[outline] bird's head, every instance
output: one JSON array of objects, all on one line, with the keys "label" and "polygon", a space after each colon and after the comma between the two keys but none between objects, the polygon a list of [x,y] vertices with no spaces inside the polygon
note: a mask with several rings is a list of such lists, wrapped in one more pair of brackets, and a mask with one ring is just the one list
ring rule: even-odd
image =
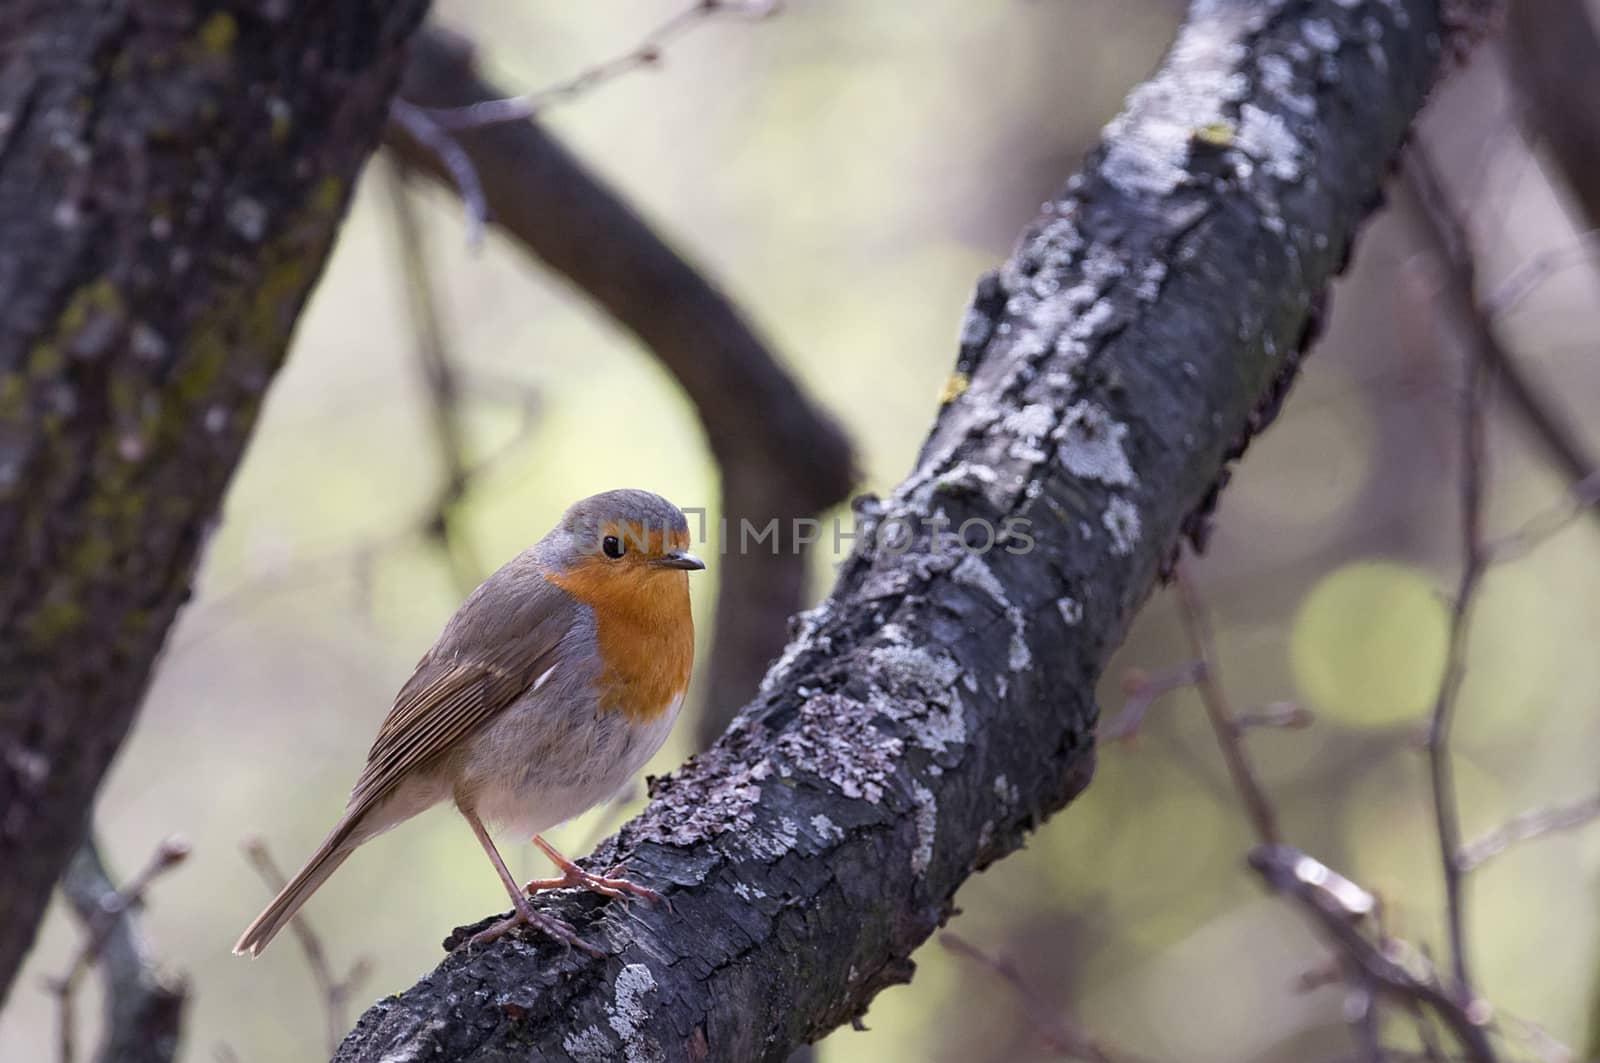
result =
[{"label": "bird's head", "polygon": [[690,551],[690,532],[683,512],[661,496],[641,490],[625,489],[605,492],[581,500],[568,509],[557,530],[561,537],[559,564],[565,572],[583,571],[597,579],[635,580],[659,575],[704,569],[704,563]]}]

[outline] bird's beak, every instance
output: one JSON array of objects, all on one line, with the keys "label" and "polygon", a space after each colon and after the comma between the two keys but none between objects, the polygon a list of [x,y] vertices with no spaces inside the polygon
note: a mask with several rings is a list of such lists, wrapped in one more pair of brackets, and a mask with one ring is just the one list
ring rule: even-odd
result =
[{"label": "bird's beak", "polygon": [[654,566],[663,568],[685,570],[703,570],[705,566],[704,562],[694,554],[684,550],[674,550],[651,562]]}]

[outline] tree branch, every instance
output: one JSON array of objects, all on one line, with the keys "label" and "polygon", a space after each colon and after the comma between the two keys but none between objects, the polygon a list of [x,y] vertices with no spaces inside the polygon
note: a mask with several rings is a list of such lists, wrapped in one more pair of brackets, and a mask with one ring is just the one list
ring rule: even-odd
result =
[{"label": "tree branch", "polygon": [[1600,98],[1600,38],[1586,3],[1557,3],[1516,0],[1509,2],[1505,38],[1508,68],[1522,104],[1522,123],[1552,160],[1581,217],[1577,227],[1585,230],[1600,229],[1600,116],[1593,103]]},{"label": "tree branch", "polygon": [[439,108],[430,117],[442,129],[456,130],[531,119],[555,103],[572,100],[624,74],[659,64],[669,43],[719,17],[765,18],[777,12],[780,0],[693,0],[689,5],[668,16],[628,50],[589,66],[562,80],[535,90],[506,98],[482,100]]},{"label": "tree branch", "polygon": [[196,560],[305,299],[320,274],[354,180],[379,135],[408,36],[421,16],[424,0],[292,0],[231,10],[194,0],[151,5],[134,0],[19,0],[0,10],[0,356],[0,760],[0,995],[11,982],[57,879],[82,837],[98,782],[131,725],[168,626],[188,594]]},{"label": "tree branch", "polygon": [[[834,421],[810,401],[735,306],[671,248],[619,197],[533,121],[519,121],[460,132],[455,141],[473,166],[493,222],[556,272],[563,275],[652,351],[693,401],[722,474],[722,513],[733,528],[743,517],[764,523],[812,516],[844,499],[855,476],[850,445]],[[729,551],[720,560],[718,603],[700,736],[703,746],[719,735],[787,641],[787,620],[803,605],[806,579],[805,559],[786,540],[777,553]],[[402,90],[409,103],[447,108],[505,97],[474,73],[470,44],[458,36],[432,26],[419,37]],[[457,182],[446,160],[402,125],[391,123],[386,143],[404,161],[455,189]]]},{"label": "tree branch", "polygon": [[[1154,80],[1137,90],[1082,170],[1029,228],[1002,269],[982,279],[963,329],[957,369],[966,387],[943,408],[913,472],[888,500],[859,505],[862,538],[829,599],[810,613],[754,700],[717,745],[653,787],[653,802],[592,858],[597,868],[625,860],[630,875],[667,893],[674,908],[658,911],[567,895],[541,900],[607,952],[598,960],[520,936],[452,955],[412,989],[374,1005],[340,1049],[340,1061],[533,1059],[772,1060],[862,1014],[878,990],[910,977],[910,953],[949,915],[954,892],[969,875],[1017,848],[1026,832],[1081,791],[1093,771],[1094,682],[1184,535],[1200,540],[1228,465],[1273,417],[1313,335],[1320,305],[1439,66],[1439,46],[1456,47],[1432,3],[1263,5],[1247,0],[1198,4]],[[953,541],[963,523],[978,546],[994,530],[996,547],[982,554]]]},{"label": "tree branch", "polygon": [[[323,1004],[328,1032],[328,1051],[336,1051],[346,1029],[346,1006],[370,974],[371,966],[366,957],[358,957],[342,975],[336,975],[321,936],[313,929],[305,912],[295,913],[287,928],[298,943]],[[246,858],[267,886],[269,897],[277,894],[287,883],[287,879],[274,860],[264,839],[254,838],[247,841],[243,847]]]},{"label": "tree branch", "polygon": [[1600,794],[1595,794],[1574,802],[1531,810],[1517,815],[1498,827],[1460,848],[1455,859],[1463,873],[1469,873],[1513,846],[1557,832],[1574,830],[1588,825],[1600,818]]},{"label": "tree branch", "polygon": [[[1473,607],[1492,559],[1483,530],[1488,473],[1487,463],[1485,398],[1492,368],[1490,351],[1501,351],[1490,330],[1483,328],[1468,331],[1464,390],[1460,400],[1460,486],[1461,568],[1451,605],[1447,659],[1429,719],[1426,737],[1433,807],[1446,900],[1446,920],[1455,991],[1470,1001],[1476,994],[1466,945],[1464,876],[1457,857],[1462,838],[1450,743],[1458,698],[1466,674],[1467,644]],[[1444,267],[1451,275],[1438,302],[1450,321],[1470,320],[1477,312],[1473,264],[1464,227],[1448,207],[1448,200],[1425,149],[1418,146],[1411,151],[1403,178],[1416,212],[1426,216],[1437,230],[1438,245],[1445,253]]]},{"label": "tree branch", "polygon": [[434,450],[440,462],[443,481],[425,525],[426,535],[445,554],[461,597],[469,595],[487,574],[471,543],[462,510],[472,473],[461,414],[461,382],[442,317],[425,246],[425,237],[412,197],[410,168],[401,160],[391,160],[384,174],[398,248],[397,257],[404,275],[415,346],[434,434]]},{"label": "tree branch", "polygon": [[185,840],[175,837],[163,841],[143,870],[120,889],[113,884],[93,840],[86,840],[74,855],[62,879],[63,892],[85,929],[85,941],[66,974],[51,986],[60,998],[60,1040],[62,1063],[72,1063],[75,1022],[73,999],[81,975],[98,962],[105,981],[104,1030],[95,1058],[100,1063],[168,1063],[177,1057],[187,988],[183,979],[163,971],[154,958],[135,917],[153,880],[185,859],[190,849]]},{"label": "tree branch", "polygon": [[[1448,205],[1446,192],[1438,180],[1428,180],[1426,189],[1419,191],[1414,180],[1404,183],[1405,214],[1420,243],[1439,262],[1440,304],[1448,326],[1458,335],[1476,365],[1480,362],[1494,372],[1494,383],[1548,457],[1572,485],[1581,485],[1600,471],[1581,433],[1573,428],[1567,415],[1541,390],[1519,358],[1501,341],[1490,306],[1477,292],[1470,233],[1454,208]],[[1600,521],[1600,508],[1590,514]]]}]

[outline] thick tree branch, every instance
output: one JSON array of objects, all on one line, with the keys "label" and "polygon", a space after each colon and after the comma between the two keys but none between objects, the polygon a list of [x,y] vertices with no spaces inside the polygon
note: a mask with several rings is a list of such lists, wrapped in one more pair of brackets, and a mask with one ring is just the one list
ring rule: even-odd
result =
[{"label": "thick tree branch", "polygon": [[[844,499],[855,476],[849,443],[835,422],[809,400],[732,303],[668,245],[624,202],[534,121],[518,121],[456,133],[456,141],[472,165],[493,222],[555,271],[562,274],[652,351],[693,401],[722,474],[722,512],[734,528],[742,517],[765,522],[810,517]],[[752,691],[787,639],[787,620],[804,603],[805,558],[791,549],[787,534],[780,551],[728,552],[722,557],[712,655],[707,668],[702,744],[709,744]],[[468,42],[435,26],[420,35],[402,90],[409,104],[453,108],[506,95],[476,75]],[[402,159],[452,187],[458,185],[447,158],[415,137],[408,123],[390,125],[386,142]]]},{"label": "thick tree branch", "polygon": [[195,560],[304,301],[320,273],[354,180],[381,129],[407,37],[421,17],[423,0],[294,0],[231,10],[201,2],[150,4],[128,0],[25,0],[0,5],[0,558],[0,913],[0,995],[30,944],[50,890],[82,836],[97,784],[133,719],[169,624],[188,595]]},{"label": "thick tree branch", "polygon": [[[910,954],[948,914],[953,893],[970,874],[1018,847],[1024,833],[1079,792],[1092,774],[1096,677],[1185,534],[1200,538],[1228,464],[1273,416],[1314,333],[1318,310],[1436,73],[1440,42],[1455,46],[1431,2],[1198,3],[1158,75],[1136,92],[1081,171],[1031,226],[1004,267],[982,280],[963,329],[955,386],[911,475],[888,500],[859,506],[863,537],[828,601],[812,611],[752,702],[717,745],[653,787],[653,803],[594,856],[597,868],[625,859],[630,874],[668,893],[674,909],[657,911],[565,895],[546,902],[608,953],[596,960],[532,939],[506,938],[481,951],[454,953],[413,989],[373,1007],[340,1049],[341,1061],[534,1059],[771,1060],[861,1014],[879,989],[910,977]],[[951,541],[966,521],[974,540],[999,530],[996,547],[981,555]]]},{"label": "thick tree branch", "polygon": [[1586,3],[1539,0],[1516,0],[1509,4],[1505,38],[1508,67],[1522,101],[1522,123],[1552,161],[1577,208],[1579,229],[1600,229],[1600,113],[1594,102],[1600,99],[1600,37]]}]

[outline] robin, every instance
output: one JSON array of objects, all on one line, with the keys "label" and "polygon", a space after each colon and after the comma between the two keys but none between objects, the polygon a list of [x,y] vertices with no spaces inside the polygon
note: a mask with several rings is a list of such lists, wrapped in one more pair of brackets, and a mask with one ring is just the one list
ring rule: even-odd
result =
[{"label": "robin", "polygon": [[[689,547],[689,533],[683,512],[666,500],[646,491],[617,489],[574,503],[551,533],[486,579],[456,612],[399,693],[379,731],[341,819],[300,871],[243,933],[233,952],[257,955],[358,846],[438,803],[450,799],[465,818],[510,894],[515,914],[472,937],[471,944],[485,944],[526,923],[563,942],[594,952],[566,923],[533,911],[525,894],[548,888],[581,887],[615,898],[631,895],[659,902],[657,892],[618,876],[590,874],[554,849],[541,834],[611,796],[662,746],[682,705],[693,662],[694,638],[687,572],[705,568]],[[518,887],[486,829],[486,822],[530,837],[561,873]]]}]

